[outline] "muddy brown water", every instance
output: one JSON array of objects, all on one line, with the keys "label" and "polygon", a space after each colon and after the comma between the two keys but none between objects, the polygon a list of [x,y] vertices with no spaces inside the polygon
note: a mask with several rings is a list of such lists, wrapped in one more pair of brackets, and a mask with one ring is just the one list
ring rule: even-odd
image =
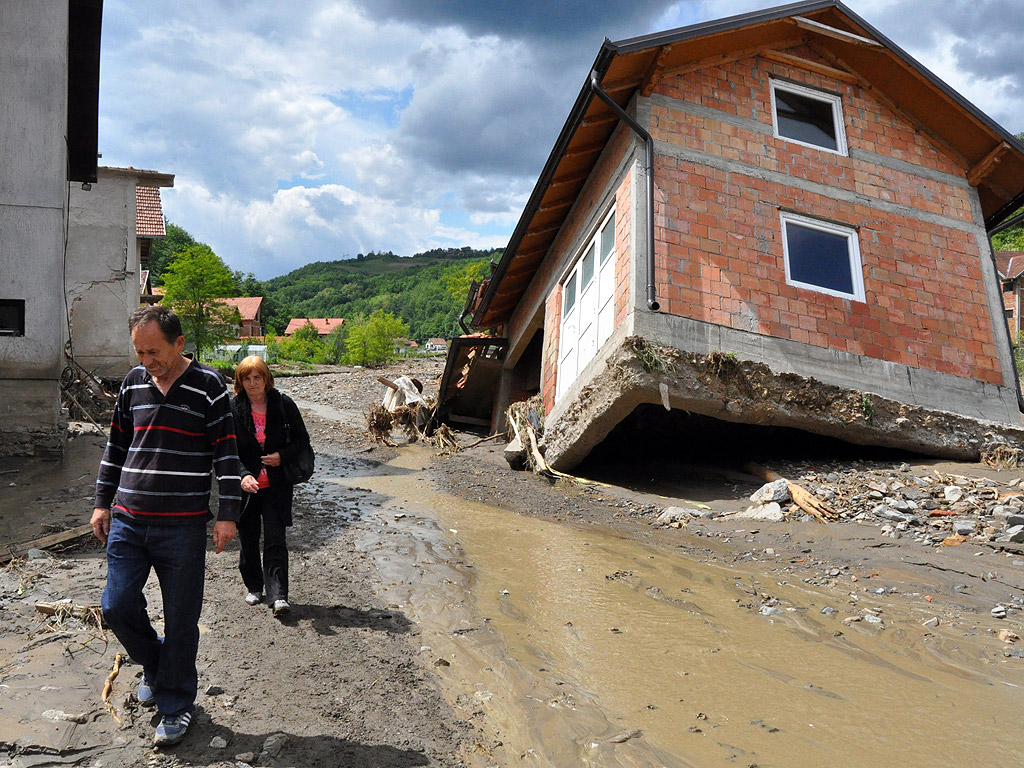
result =
[{"label": "muddy brown water", "polygon": [[[405,445],[379,476],[332,478],[339,485],[363,487],[386,499],[378,526],[363,543],[376,559],[390,599],[421,625],[423,646],[456,710],[477,724],[511,765],[529,757],[537,765],[662,766],[995,765],[1022,758],[1019,718],[1024,700],[1024,667],[997,663],[976,653],[963,628],[922,626],[927,610],[878,598],[872,602],[794,582],[767,581],[763,575],[698,560],[591,529],[584,530],[459,499],[431,489],[420,472],[430,460],[429,448]],[[867,606],[877,609],[882,623],[841,623]],[[763,616],[758,609],[769,595],[778,613]]]}]

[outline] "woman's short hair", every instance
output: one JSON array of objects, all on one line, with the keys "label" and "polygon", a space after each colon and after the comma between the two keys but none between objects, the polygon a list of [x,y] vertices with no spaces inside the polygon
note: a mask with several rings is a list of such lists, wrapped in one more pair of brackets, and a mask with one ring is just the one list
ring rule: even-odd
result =
[{"label": "woman's short hair", "polygon": [[260,357],[256,355],[250,355],[243,359],[238,365],[235,372],[234,383],[234,392],[237,397],[245,391],[242,382],[245,377],[254,371],[262,375],[265,381],[266,389],[268,391],[273,388],[274,378],[272,373],[266,362]]}]

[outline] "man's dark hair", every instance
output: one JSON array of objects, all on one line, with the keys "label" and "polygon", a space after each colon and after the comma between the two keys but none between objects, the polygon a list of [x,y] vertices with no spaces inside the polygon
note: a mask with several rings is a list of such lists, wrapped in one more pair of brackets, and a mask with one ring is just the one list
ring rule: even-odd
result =
[{"label": "man's dark hair", "polygon": [[129,330],[130,334],[137,327],[150,322],[156,322],[167,342],[173,344],[180,337],[184,335],[179,317],[169,308],[158,304],[152,305],[142,305],[132,312],[129,318]]}]

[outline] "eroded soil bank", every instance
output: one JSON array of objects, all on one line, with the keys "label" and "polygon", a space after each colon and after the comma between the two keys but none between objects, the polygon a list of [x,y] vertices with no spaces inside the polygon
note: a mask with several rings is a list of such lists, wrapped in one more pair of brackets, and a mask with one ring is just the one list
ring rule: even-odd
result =
[{"label": "eroded soil bank", "polygon": [[[741,509],[758,481],[681,467],[608,468],[609,487],[549,481],[508,470],[494,442],[445,458],[420,445],[367,446],[359,418],[379,391],[374,372],[346,370],[278,382],[303,405],[320,457],[317,475],[299,494],[291,537],[293,615],[282,623],[243,603],[235,546],[220,557],[210,553],[200,656],[200,712],[193,733],[176,750],[153,751],[151,718],[131,698],[138,668],[123,666],[112,697],[120,725],[100,706],[99,694],[118,646],[111,636],[40,617],[34,603],[67,599],[78,604],[98,604],[105,569],[98,542],[52,557],[19,561],[0,575],[0,745],[0,765],[237,765],[455,766],[566,765],[615,766],[757,765],[996,764],[1020,758],[1018,714],[1024,701],[1024,665],[1007,633],[1023,634],[1019,604],[1024,584],[1024,556],[973,543],[939,548],[885,535],[874,522],[768,523],[734,519],[695,520],[677,529],[652,524],[660,508],[696,498],[720,510]],[[16,542],[87,520],[100,437],[82,435],[61,468],[26,462],[0,465],[0,525]],[[416,374],[433,393],[440,365],[383,372]],[[150,584],[150,610],[159,619],[161,598]],[[949,465],[950,471],[986,472],[980,465]],[[1003,620],[990,613],[995,604],[1010,606]]]}]

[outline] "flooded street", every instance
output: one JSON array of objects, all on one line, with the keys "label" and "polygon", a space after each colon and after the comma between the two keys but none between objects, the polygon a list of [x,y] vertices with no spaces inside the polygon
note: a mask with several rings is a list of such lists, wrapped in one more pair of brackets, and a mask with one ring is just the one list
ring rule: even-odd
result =
[{"label": "flooded street", "polygon": [[[374,492],[381,499],[380,523],[363,541],[376,560],[390,599],[422,627],[422,641],[453,705],[500,741],[510,764],[527,755],[540,765],[644,766],[929,764],[992,765],[1020,755],[1019,712],[1024,701],[1024,675],[1018,665],[994,665],[971,650],[966,625],[925,627],[926,612],[878,594],[870,597],[767,579],[756,572],[724,567],[600,532],[503,511],[432,490],[419,473],[432,458],[429,448],[405,445],[379,476],[332,479]],[[876,618],[844,624],[842,618],[866,614]],[[394,557],[396,535],[406,556]]]}]

